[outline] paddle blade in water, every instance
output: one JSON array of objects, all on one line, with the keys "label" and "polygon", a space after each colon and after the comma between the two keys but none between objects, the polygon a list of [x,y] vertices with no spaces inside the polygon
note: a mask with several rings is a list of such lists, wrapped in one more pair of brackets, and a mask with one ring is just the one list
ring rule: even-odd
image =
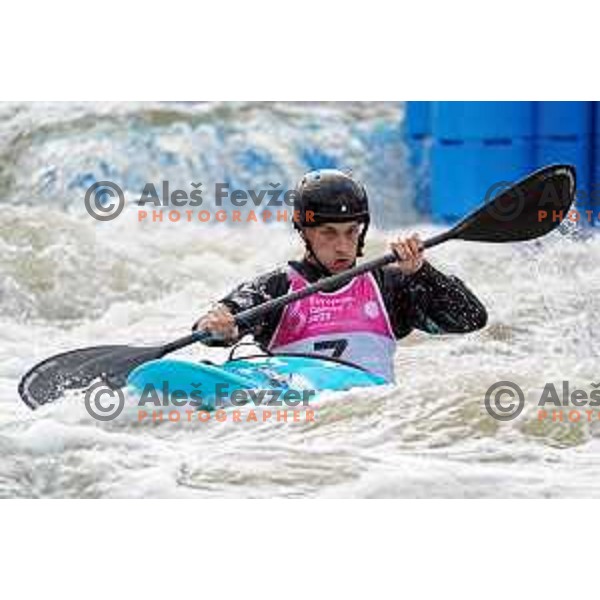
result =
[{"label": "paddle blade in water", "polygon": [[38,364],[22,377],[18,390],[22,400],[32,409],[57,399],[67,390],[87,388],[94,380],[103,379],[110,387],[122,387],[125,383],[128,375],[134,368],[143,363],[163,356],[165,352],[164,347],[134,347],[122,345],[92,347],[68,352],[54,356]]}]

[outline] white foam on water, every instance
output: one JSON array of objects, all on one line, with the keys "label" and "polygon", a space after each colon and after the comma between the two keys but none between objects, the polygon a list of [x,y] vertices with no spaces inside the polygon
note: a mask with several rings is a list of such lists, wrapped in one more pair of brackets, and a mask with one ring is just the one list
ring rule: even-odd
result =
[{"label": "white foam on water", "polygon": [[[73,395],[32,412],[17,398],[18,379],[31,365],[55,353],[88,345],[161,343],[183,336],[207,307],[236,284],[301,254],[301,246],[289,225],[234,227],[196,223],[139,223],[132,204],[112,223],[95,222],[82,208],[84,174],[120,176],[130,182],[168,178],[181,183],[233,173],[241,185],[278,178],[287,185],[302,168],[298,147],[324,148],[357,169],[368,183],[380,222],[392,205],[395,211],[388,230],[373,228],[366,247],[370,258],[384,252],[390,237],[418,230],[426,236],[440,230],[430,225],[415,225],[408,191],[406,156],[399,138],[379,136],[397,126],[403,108],[387,104],[371,106],[235,105],[98,105],[69,107],[48,105],[3,112],[0,116],[0,139],[4,152],[0,225],[0,496],[5,497],[495,497],[598,496],[598,423],[539,423],[534,399],[546,382],[567,379],[584,390],[599,380],[600,241],[556,232],[539,242],[510,245],[447,243],[428,252],[433,265],[462,278],[487,306],[490,318],[486,329],[464,336],[428,336],[417,331],[398,343],[395,385],[328,395],[319,402],[316,423],[239,422],[138,422],[134,413],[103,424],[89,417],[79,396]],[[484,394],[492,382],[510,378],[530,393],[523,415],[513,422],[494,422],[482,408]],[[197,345],[178,353],[182,358],[224,360],[228,349],[210,349]]]}]

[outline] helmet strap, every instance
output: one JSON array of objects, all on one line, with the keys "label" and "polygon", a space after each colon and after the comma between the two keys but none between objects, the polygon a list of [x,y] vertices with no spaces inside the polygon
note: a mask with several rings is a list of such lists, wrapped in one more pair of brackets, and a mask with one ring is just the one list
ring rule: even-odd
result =
[{"label": "helmet strap", "polygon": [[358,239],[357,252],[357,257],[363,257],[363,252],[365,241],[366,235],[369,228],[370,222],[370,218],[367,214],[363,221],[363,227]]}]

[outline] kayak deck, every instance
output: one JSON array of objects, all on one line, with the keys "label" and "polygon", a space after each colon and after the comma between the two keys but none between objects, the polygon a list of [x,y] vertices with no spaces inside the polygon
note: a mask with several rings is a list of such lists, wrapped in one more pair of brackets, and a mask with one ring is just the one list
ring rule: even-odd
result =
[{"label": "kayak deck", "polygon": [[236,390],[248,390],[252,389],[269,390],[312,391],[316,392],[328,390],[341,391],[353,388],[385,384],[385,379],[348,363],[320,357],[291,355],[261,356],[230,360],[220,365],[203,362],[198,363],[173,359],[161,359],[148,362],[135,369],[128,377],[127,384],[129,391],[138,394],[152,394],[155,390],[159,396],[172,398],[174,393],[179,397],[202,399],[199,408],[211,410],[215,408],[216,398],[222,400]]}]

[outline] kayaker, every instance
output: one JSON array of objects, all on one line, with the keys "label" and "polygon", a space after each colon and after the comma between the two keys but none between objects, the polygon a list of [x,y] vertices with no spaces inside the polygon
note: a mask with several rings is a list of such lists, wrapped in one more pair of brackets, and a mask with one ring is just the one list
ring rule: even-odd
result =
[{"label": "kayaker", "polygon": [[433,267],[424,257],[418,235],[397,239],[389,245],[401,260],[357,277],[329,292],[319,292],[274,311],[252,327],[241,330],[235,325],[234,314],[301,288],[322,278],[351,268],[362,254],[370,219],[367,193],[363,185],[346,173],[331,169],[308,172],[298,184],[293,206],[300,218],[294,225],[305,243],[304,257],[240,285],[195,323],[194,329],[206,329],[214,334],[208,345],[229,346],[248,333],[264,349],[274,353],[306,353],[329,356],[351,362],[393,381],[395,343],[416,328],[431,334],[468,333],[484,327],[487,321],[486,308],[458,277],[446,275]]}]

